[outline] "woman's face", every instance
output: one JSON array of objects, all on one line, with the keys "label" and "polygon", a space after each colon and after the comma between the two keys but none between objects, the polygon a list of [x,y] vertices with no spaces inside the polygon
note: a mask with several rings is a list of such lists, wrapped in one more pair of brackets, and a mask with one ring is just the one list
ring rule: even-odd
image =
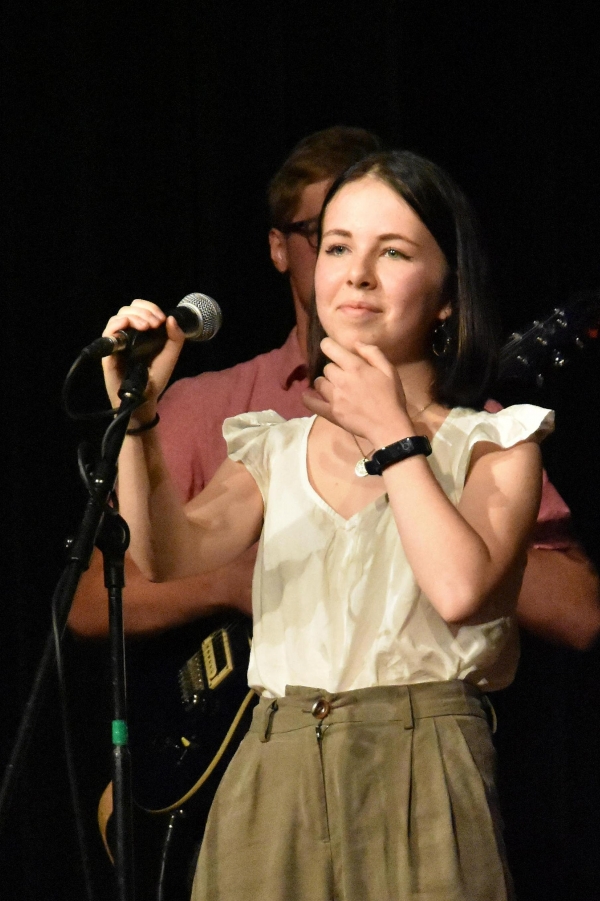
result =
[{"label": "woman's face", "polygon": [[323,235],[315,272],[315,287],[318,315],[327,335],[352,351],[356,341],[377,345],[392,363],[412,362],[428,356],[431,332],[436,322],[450,315],[450,305],[444,298],[444,287],[449,270],[445,257],[432,235],[410,206],[389,186],[375,177],[369,175],[343,186],[328,205],[323,222]]}]

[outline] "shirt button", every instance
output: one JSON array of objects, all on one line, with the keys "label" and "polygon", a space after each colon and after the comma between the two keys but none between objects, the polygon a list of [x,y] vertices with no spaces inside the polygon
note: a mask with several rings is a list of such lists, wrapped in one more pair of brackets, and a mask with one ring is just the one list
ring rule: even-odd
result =
[{"label": "shirt button", "polygon": [[314,702],[311,711],[312,715],[316,718],[321,720],[325,718],[329,713],[331,709],[331,703],[325,699],[321,698]]}]

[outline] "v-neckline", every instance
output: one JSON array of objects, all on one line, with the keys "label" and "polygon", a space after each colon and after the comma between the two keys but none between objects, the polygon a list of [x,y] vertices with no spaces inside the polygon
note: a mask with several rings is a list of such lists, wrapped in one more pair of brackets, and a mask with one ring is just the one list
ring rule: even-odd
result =
[{"label": "v-neckline", "polygon": [[[346,528],[351,527],[355,521],[372,509],[387,506],[388,500],[386,491],[378,496],[347,518],[334,509],[319,493],[311,482],[308,470],[308,440],[318,414],[314,414],[308,419],[300,449],[301,459],[300,469],[305,489],[318,506],[339,522]],[[447,422],[458,408],[454,407],[450,409],[448,413],[429,441],[433,450],[439,434],[445,427]]]}]

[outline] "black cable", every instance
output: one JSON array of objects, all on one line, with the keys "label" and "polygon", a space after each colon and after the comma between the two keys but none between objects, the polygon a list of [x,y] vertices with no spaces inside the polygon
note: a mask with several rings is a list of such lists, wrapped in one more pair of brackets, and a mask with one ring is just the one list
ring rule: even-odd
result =
[{"label": "black cable", "polygon": [[78,421],[96,421],[109,418],[114,415],[114,411],[110,409],[88,412],[76,411],[71,407],[70,400],[70,395],[74,379],[82,364],[93,359],[93,358],[84,353],[79,355],[70,368],[68,372],[62,387],[61,396],[63,408],[66,414],[70,419]]},{"label": "black cable", "polygon": [[159,873],[158,877],[156,901],[166,901],[165,889],[166,887],[166,878],[168,869],[168,865],[170,861],[171,847],[177,821],[181,815],[181,811],[177,811],[171,814],[165,834],[161,849]]},{"label": "black cable", "polygon": [[68,698],[65,679],[60,631],[56,606],[57,599],[61,596],[57,592],[53,598],[52,605],[52,628],[54,639],[55,657],[62,728],[66,767],[71,797],[78,846],[87,901],[96,901],[92,883],[91,867],[79,786],[75,765],[71,736],[71,728]]}]

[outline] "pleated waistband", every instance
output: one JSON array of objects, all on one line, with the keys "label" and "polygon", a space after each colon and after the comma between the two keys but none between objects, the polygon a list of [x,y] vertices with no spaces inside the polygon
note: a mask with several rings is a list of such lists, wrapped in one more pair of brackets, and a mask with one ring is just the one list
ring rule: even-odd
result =
[{"label": "pleated waistband", "polygon": [[476,687],[459,679],[450,681],[421,683],[409,685],[379,686],[336,693],[300,686],[286,686],[286,695],[281,698],[261,698],[254,712],[250,732],[258,733],[264,742],[273,733],[283,733],[321,724],[325,727],[339,723],[361,722],[366,723],[401,722],[406,729],[414,728],[414,719],[451,715],[470,715],[487,719],[492,727],[496,723],[490,700]]}]

